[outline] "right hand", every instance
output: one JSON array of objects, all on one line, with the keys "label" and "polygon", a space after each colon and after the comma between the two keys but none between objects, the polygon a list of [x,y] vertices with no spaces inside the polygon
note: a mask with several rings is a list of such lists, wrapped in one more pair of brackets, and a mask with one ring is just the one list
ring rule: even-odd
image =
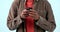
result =
[{"label": "right hand", "polygon": [[20,17],[23,19],[25,19],[27,15],[28,14],[26,9],[25,9],[21,12]]}]

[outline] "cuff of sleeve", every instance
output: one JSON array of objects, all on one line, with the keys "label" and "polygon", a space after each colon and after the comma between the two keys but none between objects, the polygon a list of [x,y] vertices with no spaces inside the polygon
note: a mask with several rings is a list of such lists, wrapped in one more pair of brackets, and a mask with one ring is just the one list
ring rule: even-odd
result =
[{"label": "cuff of sleeve", "polygon": [[43,29],[45,30],[50,29],[46,26],[49,24],[45,22],[47,21],[42,17],[40,15],[40,19],[36,22],[36,26],[37,25]]},{"label": "cuff of sleeve", "polygon": [[44,18],[40,16],[39,20],[36,22],[37,25],[40,24],[44,25],[43,24],[45,25],[46,23],[45,24],[46,20],[45,18],[44,20]]},{"label": "cuff of sleeve", "polygon": [[[14,19],[14,21],[17,28],[22,22],[21,18],[18,16]],[[12,24],[14,24],[13,21]]]}]

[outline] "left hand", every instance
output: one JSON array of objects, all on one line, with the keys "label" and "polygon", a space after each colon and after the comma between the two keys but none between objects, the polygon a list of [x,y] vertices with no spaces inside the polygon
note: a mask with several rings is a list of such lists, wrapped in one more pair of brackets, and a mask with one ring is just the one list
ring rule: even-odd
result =
[{"label": "left hand", "polygon": [[38,20],[40,18],[38,12],[34,10],[32,10],[29,12],[29,16],[31,16],[34,20]]}]

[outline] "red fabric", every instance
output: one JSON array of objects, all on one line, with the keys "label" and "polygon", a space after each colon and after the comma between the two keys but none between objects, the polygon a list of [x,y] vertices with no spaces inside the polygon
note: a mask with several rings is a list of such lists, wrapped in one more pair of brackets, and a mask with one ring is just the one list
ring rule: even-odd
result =
[{"label": "red fabric", "polygon": [[[34,19],[32,17],[28,16],[27,18],[26,16],[26,32],[34,32]],[[33,8],[33,4],[34,0],[26,0],[25,7],[26,8]]]},{"label": "red fabric", "polygon": [[34,32],[34,19],[32,17],[28,16],[26,19],[26,32]]},{"label": "red fabric", "polygon": [[25,7],[26,8],[33,8],[33,4],[34,0],[26,0]]}]

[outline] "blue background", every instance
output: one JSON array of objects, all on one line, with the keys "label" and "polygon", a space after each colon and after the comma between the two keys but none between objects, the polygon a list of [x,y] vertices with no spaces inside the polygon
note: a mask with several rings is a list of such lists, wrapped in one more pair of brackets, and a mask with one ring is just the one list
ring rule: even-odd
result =
[{"label": "blue background", "polygon": [[[10,8],[13,1],[14,0],[0,0],[0,32],[15,32],[15,29],[14,31],[10,31],[7,27],[7,18],[9,11]],[[54,32],[60,32],[60,24],[59,26],[60,22],[59,23],[60,19],[60,13],[59,15],[60,11],[60,0],[48,0],[50,3],[53,10],[53,11],[55,18],[56,24],[56,28]]]}]

